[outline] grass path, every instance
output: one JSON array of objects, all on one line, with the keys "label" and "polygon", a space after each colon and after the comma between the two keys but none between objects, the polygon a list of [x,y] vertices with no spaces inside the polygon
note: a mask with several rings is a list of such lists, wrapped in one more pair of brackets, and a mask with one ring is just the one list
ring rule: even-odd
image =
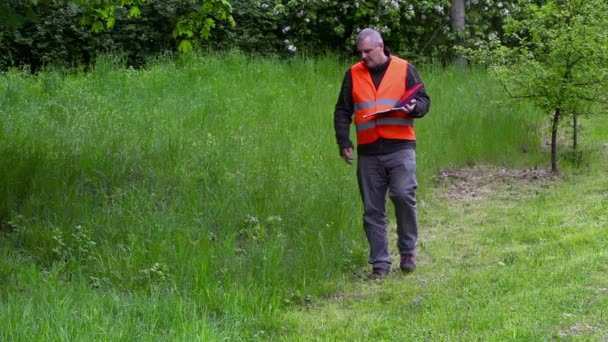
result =
[{"label": "grass path", "polygon": [[549,177],[540,170],[509,170],[497,168],[480,167],[445,175],[427,201],[420,204],[421,234],[418,269],[408,276],[395,271],[382,281],[366,281],[362,275],[368,268],[343,277],[340,291],[330,298],[314,299],[302,308],[296,308],[284,315],[285,329],[277,334],[279,340],[420,341],[470,341],[541,340],[608,341],[608,164],[603,161],[600,171],[568,177]]}]

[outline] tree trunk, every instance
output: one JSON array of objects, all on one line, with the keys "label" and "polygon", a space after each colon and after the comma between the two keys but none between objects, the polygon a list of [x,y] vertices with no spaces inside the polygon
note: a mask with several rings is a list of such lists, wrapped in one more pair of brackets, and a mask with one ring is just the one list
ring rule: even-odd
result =
[{"label": "tree trunk", "polygon": [[554,113],[552,120],[552,125],[551,148],[551,170],[554,174],[558,174],[557,159],[557,137],[559,120],[560,118],[561,108],[557,108]]},{"label": "tree trunk", "polygon": [[578,150],[577,149],[578,141],[578,114],[575,110],[575,112],[573,112],[573,142],[572,146],[574,151]]},{"label": "tree trunk", "polygon": [[[452,0],[451,9],[451,20],[452,28],[456,34],[457,37],[456,42],[456,46],[464,46],[465,30],[465,0]],[[458,66],[465,67],[467,66],[467,59],[459,52],[454,63]]]}]

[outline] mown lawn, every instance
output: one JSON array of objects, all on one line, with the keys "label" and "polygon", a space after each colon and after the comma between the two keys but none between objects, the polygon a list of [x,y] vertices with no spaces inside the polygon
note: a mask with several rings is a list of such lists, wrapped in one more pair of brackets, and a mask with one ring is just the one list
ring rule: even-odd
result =
[{"label": "mown lawn", "polygon": [[608,150],[603,144],[608,140],[605,117],[587,122],[589,128],[585,147],[590,154],[584,167],[569,168],[556,177],[543,168],[516,169],[500,166],[477,165],[473,167],[446,169],[438,175],[434,188],[420,204],[421,234],[418,269],[409,276],[396,271],[382,281],[370,281],[365,278],[368,268],[358,269],[342,278],[339,291],[326,298],[316,298],[284,314],[284,331],[269,335],[278,340],[323,341],[536,341],[562,340],[567,341],[607,341],[608,337]]}]

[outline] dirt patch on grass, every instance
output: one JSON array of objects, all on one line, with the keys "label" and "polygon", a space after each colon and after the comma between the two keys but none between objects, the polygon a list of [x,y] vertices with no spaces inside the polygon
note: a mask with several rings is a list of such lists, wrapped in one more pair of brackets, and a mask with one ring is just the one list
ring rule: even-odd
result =
[{"label": "dirt patch on grass", "polygon": [[503,190],[524,192],[525,189],[552,181],[556,178],[549,169],[539,168],[517,169],[510,169],[502,167],[483,165],[476,165],[476,166],[465,168],[454,168],[444,169],[440,171],[435,180],[436,187],[442,189],[440,196],[449,200],[470,201],[475,201],[484,199],[487,195]]},{"label": "dirt patch on grass", "polygon": [[[560,330],[559,334],[561,338],[567,338],[570,336],[587,336],[594,335],[596,329],[592,326],[586,323],[576,323],[570,327]],[[605,341],[606,339],[600,340]],[[608,338],[608,336],[605,337]]]}]

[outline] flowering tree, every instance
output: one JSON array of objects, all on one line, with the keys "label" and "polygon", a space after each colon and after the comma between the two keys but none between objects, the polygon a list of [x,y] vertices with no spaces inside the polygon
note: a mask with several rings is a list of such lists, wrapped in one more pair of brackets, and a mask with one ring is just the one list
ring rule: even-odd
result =
[{"label": "flowering tree", "polygon": [[[404,56],[418,58],[431,58],[449,63],[458,58],[458,54],[454,55],[453,46],[487,46],[489,40],[503,37],[502,26],[504,19],[509,17],[514,9],[517,0],[440,0],[436,1],[420,0],[357,0],[353,1],[331,0],[231,0],[237,25],[235,29],[238,33],[236,40],[251,40],[256,36],[275,40],[283,51],[308,51],[328,48],[336,50],[351,51],[356,36],[362,28],[371,27],[378,29],[382,34],[388,47],[394,52]],[[250,46],[267,45],[268,41],[264,40]],[[247,24],[254,22],[258,23],[254,29]],[[465,59],[460,59],[460,63],[466,63]]]},{"label": "flowering tree", "polygon": [[[427,1],[423,0],[356,0],[352,1],[332,0],[232,0],[236,25],[235,29],[226,29],[224,33],[217,37],[220,45],[226,36],[233,37],[240,45],[251,46],[268,46],[268,38],[278,42],[282,51],[287,52],[303,51],[310,52],[330,50],[339,51],[352,51],[355,39],[360,30],[367,27],[373,27],[381,32],[387,45],[393,52],[407,56],[439,54],[450,48],[451,44],[442,44],[451,39],[445,35],[449,32],[449,16],[450,0]],[[239,34],[232,34],[228,31],[235,31]]]}]

